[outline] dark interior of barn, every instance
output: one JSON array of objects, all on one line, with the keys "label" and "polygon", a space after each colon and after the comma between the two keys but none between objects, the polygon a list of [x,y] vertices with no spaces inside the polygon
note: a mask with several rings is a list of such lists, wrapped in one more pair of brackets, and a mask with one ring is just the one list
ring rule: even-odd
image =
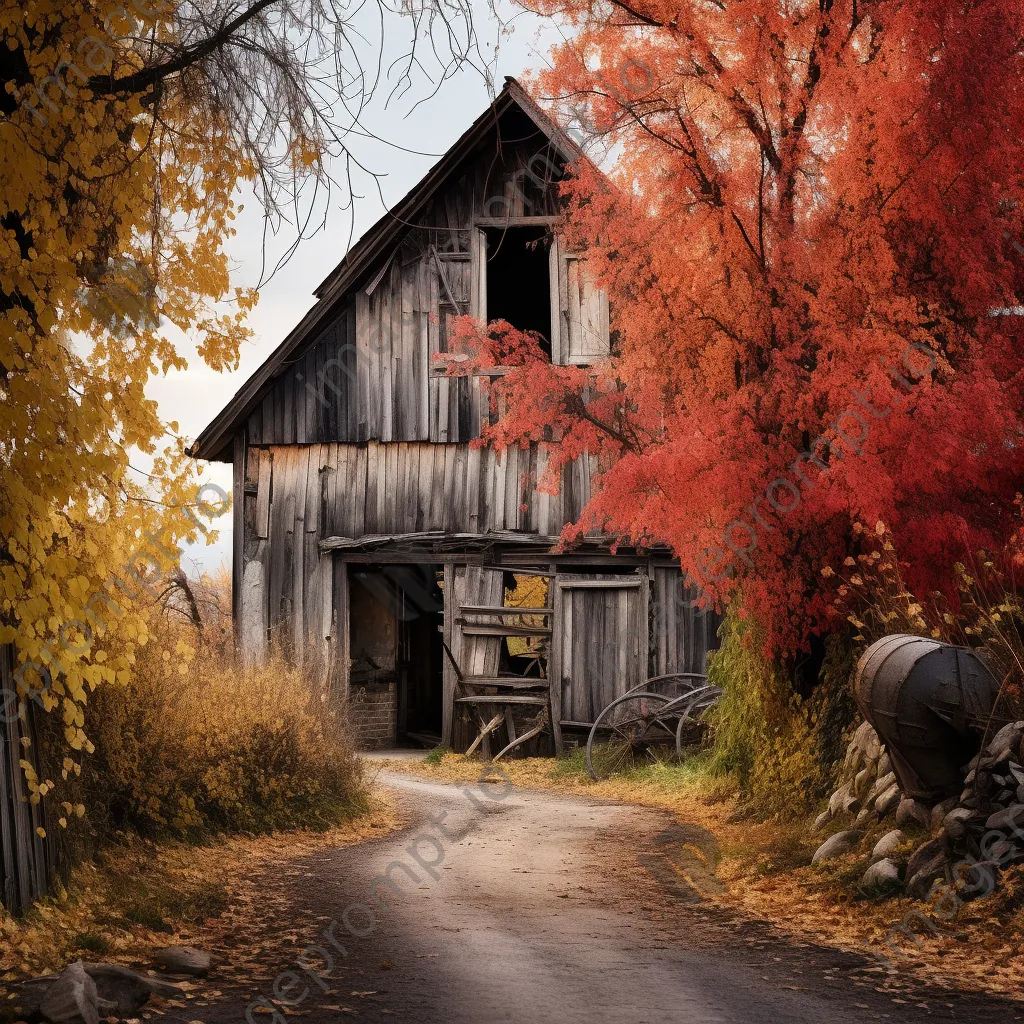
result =
[{"label": "dark interior of barn", "polygon": [[545,227],[501,227],[487,229],[487,317],[490,321],[502,319],[520,330],[537,332],[542,338],[541,346],[546,355],[551,356],[551,312],[549,274],[549,243]]}]

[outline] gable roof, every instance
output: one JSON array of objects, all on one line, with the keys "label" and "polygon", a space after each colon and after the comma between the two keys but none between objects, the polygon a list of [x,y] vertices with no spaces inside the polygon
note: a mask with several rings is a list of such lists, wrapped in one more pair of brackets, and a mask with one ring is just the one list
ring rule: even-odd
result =
[{"label": "gable roof", "polygon": [[259,400],[263,390],[288,364],[289,357],[321,326],[374,262],[414,226],[412,222],[456,169],[497,124],[508,110],[518,106],[548,139],[560,158],[566,162],[585,158],[578,146],[532,99],[514,78],[507,77],[501,92],[473,124],[408,194],[364,234],[314,292],[318,300],[268,358],[248,379],[225,407],[202,432],[187,452],[193,458],[232,462],[232,440]]}]

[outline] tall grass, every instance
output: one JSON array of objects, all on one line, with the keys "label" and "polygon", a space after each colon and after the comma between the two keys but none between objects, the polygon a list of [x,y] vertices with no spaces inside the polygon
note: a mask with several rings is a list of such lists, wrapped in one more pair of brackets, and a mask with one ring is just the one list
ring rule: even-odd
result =
[{"label": "tall grass", "polygon": [[339,710],[278,656],[259,668],[241,668],[225,644],[207,639],[211,632],[155,613],[149,641],[138,654],[127,683],[102,685],[91,695],[85,709],[84,730],[96,749],[64,762],[66,779],[57,785],[59,800],[85,805],[86,814],[69,839],[95,847],[125,831],[150,838],[173,837],[199,838],[221,832],[261,832],[282,828],[325,828],[357,813],[366,806],[362,773]]}]

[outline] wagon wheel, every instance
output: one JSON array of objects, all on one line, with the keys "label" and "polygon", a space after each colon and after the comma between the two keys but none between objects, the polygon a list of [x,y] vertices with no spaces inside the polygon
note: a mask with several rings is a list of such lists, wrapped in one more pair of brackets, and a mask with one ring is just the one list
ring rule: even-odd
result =
[{"label": "wagon wheel", "polygon": [[674,702],[679,715],[676,731],[676,753],[679,760],[683,760],[684,734],[703,718],[703,713],[715,703],[722,692],[721,687],[711,686],[702,686]]},{"label": "wagon wheel", "polygon": [[[591,728],[586,747],[586,762],[589,775],[596,782],[618,771],[627,771],[638,766],[669,759],[676,737],[676,720],[681,712],[666,706],[677,703],[670,698],[656,693],[640,691],[628,693],[611,702],[599,715]],[[606,742],[594,742],[599,730],[610,734]]]}]

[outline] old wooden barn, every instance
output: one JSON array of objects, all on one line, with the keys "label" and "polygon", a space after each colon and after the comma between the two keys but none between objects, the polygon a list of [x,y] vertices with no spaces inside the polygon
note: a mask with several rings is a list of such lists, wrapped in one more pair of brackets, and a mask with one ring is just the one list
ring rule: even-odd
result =
[{"label": "old wooden barn", "polygon": [[556,363],[587,365],[610,353],[608,297],[588,282],[582,261],[559,242],[557,180],[580,151],[511,78],[495,101],[405,199],[368,232],[315,291],[318,302],[198,438],[192,455],[234,464],[233,606],[237,637],[244,659],[259,660],[274,646],[349,709],[351,726],[365,749],[411,740],[466,746],[487,721],[491,753],[516,740],[524,750],[561,749],[579,736],[608,701],[650,674],[702,670],[717,622],[688,608],[679,567],[668,558],[610,546],[597,535],[569,553],[551,553],[561,527],[577,518],[590,493],[592,466],[584,458],[564,472],[557,497],[535,490],[545,459],[543,450],[515,450],[501,457],[469,445],[489,412],[481,377],[447,377],[443,366],[449,318],[464,313],[541,332]]}]

